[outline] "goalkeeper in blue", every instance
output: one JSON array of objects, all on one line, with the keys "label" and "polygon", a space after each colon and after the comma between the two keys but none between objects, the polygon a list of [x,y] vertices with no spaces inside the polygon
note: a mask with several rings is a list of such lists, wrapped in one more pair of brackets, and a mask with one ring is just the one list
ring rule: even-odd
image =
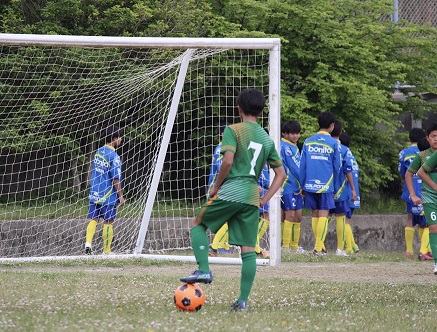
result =
[{"label": "goalkeeper in blue", "polygon": [[113,223],[116,217],[116,208],[125,204],[122,187],[122,168],[120,156],[116,152],[116,148],[120,146],[122,141],[122,131],[114,125],[107,129],[105,140],[106,144],[102,147],[98,149],[93,158],[90,184],[88,217],[90,220],[86,230],[85,254],[92,255],[92,242],[99,219],[103,219],[103,230],[102,234],[103,240],[103,254],[110,254],[113,235]]},{"label": "goalkeeper in blue", "polygon": [[[215,233],[226,223],[228,223],[229,243],[241,247],[241,258],[242,262],[240,284],[240,292],[237,300],[231,307],[232,311],[246,310],[249,296],[256,274],[256,258],[255,247],[258,235],[259,207],[265,205],[274,194],[280,189],[285,177],[285,173],[281,159],[275,148],[274,143],[262,127],[257,123],[257,119],[265,107],[265,98],[261,91],[254,89],[246,89],[241,92],[237,98],[238,111],[242,122],[226,127],[223,136],[221,152],[223,158],[221,168],[208,200],[200,209],[191,224],[191,242],[198,269],[188,276],[179,279],[185,283],[210,283],[214,280],[209,266],[208,255],[209,239],[207,233],[207,228]],[[266,163],[273,169],[275,176],[267,193],[261,199],[257,182]]]}]

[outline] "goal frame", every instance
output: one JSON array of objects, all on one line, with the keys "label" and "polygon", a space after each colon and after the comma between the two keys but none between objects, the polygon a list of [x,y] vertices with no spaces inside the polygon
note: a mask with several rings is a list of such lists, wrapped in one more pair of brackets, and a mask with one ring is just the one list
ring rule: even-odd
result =
[{"label": "goal frame", "polygon": [[[139,48],[164,48],[183,49],[187,50],[201,48],[232,49],[260,49],[269,51],[269,132],[278,151],[280,150],[280,47],[280,38],[187,38],[157,37],[128,37],[94,36],[50,35],[24,34],[14,34],[0,33],[0,45],[35,46],[48,46],[108,48],[120,47]],[[169,112],[169,116],[166,126],[163,141],[159,150],[157,166],[154,171],[153,179],[146,204],[135,248],[133,255],[124,255],[122,256],[145,257],[168,260],[194,261],[192,256],[173,256],[145,255],[141,254],[154,202],[159,179],[161,176],[163,163],[158,161],[165,158],[169,140],[183,86],[183,82],[189,61],[183,60]],[[277,192],[270,201],[270,229],[269,233],[270,259],[257,259],[257,265],[279,266],[281,257],[280,228],[281,219],[280,200],[280,192]],[[210,257],[210,262],[229,264],[241,263],[241,259]],[[70,256],[71,260],[78,256]]]}]

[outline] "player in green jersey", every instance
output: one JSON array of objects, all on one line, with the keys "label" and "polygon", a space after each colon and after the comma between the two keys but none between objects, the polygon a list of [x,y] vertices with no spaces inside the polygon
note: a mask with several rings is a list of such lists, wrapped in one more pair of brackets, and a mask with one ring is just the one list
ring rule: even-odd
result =
[{"label": "player in green jersey", "polygon": [[[416,169],[417,170],[417,175],[423,180],[422,185],[422,196],[421,200],[425,214],[426,222],[429,229],[429,238],[432,255],[435,263],[433,274],[437,275],[437,168],[437,154],[434,152],[437,151],[437,123],[433,123],[427,130],[427,138],[431,148],[419,153],[420,161],[422,165],[418,171],[415,163],[417,159],[414,159],[407,172],[414,174]],[[418,204],[419,202],[418,197],[412,197],[413,203]]]},{"label": "player in green jersey", "polygon": [[[209,200],[202,206],[191,224],[191,242],[198,268],[192,275],[179,279],[184,283],[211,283],[213,279],[212,273],[209,268],[208,255],[209,241],[206,230],[210,229],[213,233],[217,232],[224,223],[228,222],[229,244],[241,247],[241,255],[242,263],[239,298],[230,308],[235,311],[245,310],[256,272],[256,254],[254,250],[257,240],[258,229],[259,207],[265,205],[280,188],[286,177],[281,158],[276,150],[272,140],[265,131],[257,122],[257,117],[263,110],[265,106],[265,98],[259,90],[253,89],[246,89],[241,92],[237,98],[238,111],[242,122],[230,126],[225,129],[223,136],[221,152],[224,156],[216,182],[209,192],[210,196]],[[266,162],[273,169],[275,176],[269,189],[264,196],[260,198],[257,181]]]}]

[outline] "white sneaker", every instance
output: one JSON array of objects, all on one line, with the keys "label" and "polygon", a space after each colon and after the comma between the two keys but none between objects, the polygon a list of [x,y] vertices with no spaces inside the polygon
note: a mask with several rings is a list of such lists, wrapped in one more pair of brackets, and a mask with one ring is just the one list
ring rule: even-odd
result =
[{"label": "white sneaker", "polygon": [[297,249],[291,249],[291,252],[297,254],[303,254],[307,253],[307,251],[303,249],[303,248],[299,246]]},{"label": "white sneaker", "polygon": [[436,275],[437,275],[437,262],[434,267],[433,273]]},{"label": "white sneaker", "polygon": [[92,255],[93,253],[91,245],[88,243],[86,243],[85,248],[85,254],[88,255]]},{"label": "white sneaker", "polygon": [[346,252],[340,249],[337,249],[336,252],[336,256],[342,256],[346,257],[344,256],[349,256]]}]

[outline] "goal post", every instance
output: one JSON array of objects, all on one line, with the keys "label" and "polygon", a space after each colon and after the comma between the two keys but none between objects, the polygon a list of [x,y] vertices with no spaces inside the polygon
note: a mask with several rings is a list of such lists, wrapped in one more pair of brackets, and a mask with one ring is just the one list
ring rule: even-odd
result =
[{"label": "goal post", "polygon": [[[189,221],[205,198],[208,174],[214,148],[219,143],[218,128],[227,123],[239,122],[235,101],[238,92],[248,87],[260,89],[268,99],[268,106],[259,123],[268,130],[278,150],[280,146],[280,40],[276,38],[167,38],[0,34],[0,89],[4,97],[1,102],[0,173],[3,179],[0,194],[0,256],[9,259],[60,257],[67,259],[82,256],[87,220],[87,202],[90,159],[101,143],[100,132],[113,123],[124,129],[125,137],[119,152],[123,167],[123,184],[128,204],[118,209],[114,229],[113,249],[118,256],[149,257],[193,261],[180,253],[190,249]],[[280,261],[280,192],[270,200],[270,228],[261,245],[270,250],[270,260],[257,260],[258,264],[278,265]],[[220,263],[240,262],[240,258],[224,257],[210,260]],[[92,244],[97,248],[101,245],[98,230]]]}]

